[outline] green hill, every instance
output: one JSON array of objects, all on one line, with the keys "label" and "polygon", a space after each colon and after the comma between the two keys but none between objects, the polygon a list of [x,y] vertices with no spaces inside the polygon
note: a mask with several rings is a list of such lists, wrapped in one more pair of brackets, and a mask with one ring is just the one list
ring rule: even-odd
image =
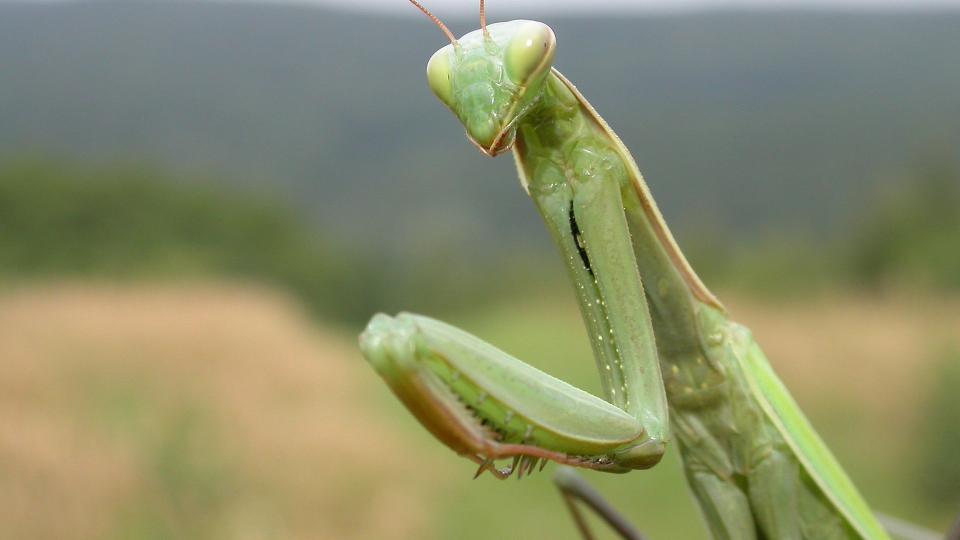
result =
[{"label": "green hill", "polygon": [[[427,57],[444,42],[440,33],[423,19],[362,16],[304,7],[211,3],[77,3],[65,4],[0,4],[0,156],[42,152],[80,160],[140,159],[176,171],[196,171],[288,199],[329,236],[362,251],[414,255],[443,252],[459,258],[551,249],[517,183],[509,157],[488,161],[466,142],[458,125],[428,91],[422,74]],[[839,234],[861,210],[867,195],[931,155],[955,160],[960,143],[960,72],[955,66],[960,45],[960,13],[891,14],[804,12],[770,13],[730,12],[615,19],[545,17],[559,35],[557,66],[581,88],[632,149],[673,226],[682,231],[709,228],[723,234],[759,234],[772,229]],[[453,20],[450,25],[462,33],[475,22]]]}]

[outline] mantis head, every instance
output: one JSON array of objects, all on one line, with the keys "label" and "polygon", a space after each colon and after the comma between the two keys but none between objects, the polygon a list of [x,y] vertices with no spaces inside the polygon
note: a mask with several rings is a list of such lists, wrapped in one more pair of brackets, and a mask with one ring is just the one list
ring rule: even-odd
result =
[{"label": "mantis head", "polygon": [[427,63],[427,78],[431,90],[459,119],[466,129],[467,138],[491,158],[513,146],[518,122],[532,107],[552,66],[556,44],[554,33],[547,25],[536,21],[516,20],[483,27],[466,35],[437,51]]}]

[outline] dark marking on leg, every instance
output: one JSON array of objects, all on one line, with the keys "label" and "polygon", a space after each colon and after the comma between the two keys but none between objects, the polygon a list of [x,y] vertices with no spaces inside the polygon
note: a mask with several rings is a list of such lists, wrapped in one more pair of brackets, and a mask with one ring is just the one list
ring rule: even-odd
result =
[{"label": "dark marking on leg", "polygon": [[594,273],[590,264],[588,255],[585,248],[580,230],[575,217],[573,201],[571,199],[569,211],[569,219],[571,231],[575,241],[577,250],[584,266],[592,277]]}]

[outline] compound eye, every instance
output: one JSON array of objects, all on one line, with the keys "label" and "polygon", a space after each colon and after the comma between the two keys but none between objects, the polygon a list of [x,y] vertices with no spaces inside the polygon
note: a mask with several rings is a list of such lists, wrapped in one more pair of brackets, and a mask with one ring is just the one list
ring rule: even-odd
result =
[{"label": "compound eye", "polygon": [[535,78],[550,68],[552,63],[556,43],[554,33],[547,25],[532,21],[519,28],[507,46],[505,56],[505,64],[508,76],[518,84],[523,84]]},{"label": "compound eye", "polygon": [[452,87],[450,57],[452,53],[452,47],[448,46],[435,52],[428,62],[427,67],[427,74],[428,84],[432,92],[445,104],[450,108],[452,101]]}]

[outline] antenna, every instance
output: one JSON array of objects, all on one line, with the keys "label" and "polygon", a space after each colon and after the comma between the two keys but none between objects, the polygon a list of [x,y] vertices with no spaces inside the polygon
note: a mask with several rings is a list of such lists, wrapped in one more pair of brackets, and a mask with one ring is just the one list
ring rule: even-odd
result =
[{"label": "antenna", "polygon": [[482,32],[484,38],[489,38],[490,35],[487,29],[486,22],[485,4],[484,0],[479,0],[480,6],[479,10],[480,16],[480,24]]},{"label": "antenna", "polygon": [[[452,44],[456,46],[457,45],[457,41],[455,37],[447,27],[434,15],[416,0],[408,0],[411,3],[432,20],[444,33]],[[482,0],[481,1],[482,6]]]}]

